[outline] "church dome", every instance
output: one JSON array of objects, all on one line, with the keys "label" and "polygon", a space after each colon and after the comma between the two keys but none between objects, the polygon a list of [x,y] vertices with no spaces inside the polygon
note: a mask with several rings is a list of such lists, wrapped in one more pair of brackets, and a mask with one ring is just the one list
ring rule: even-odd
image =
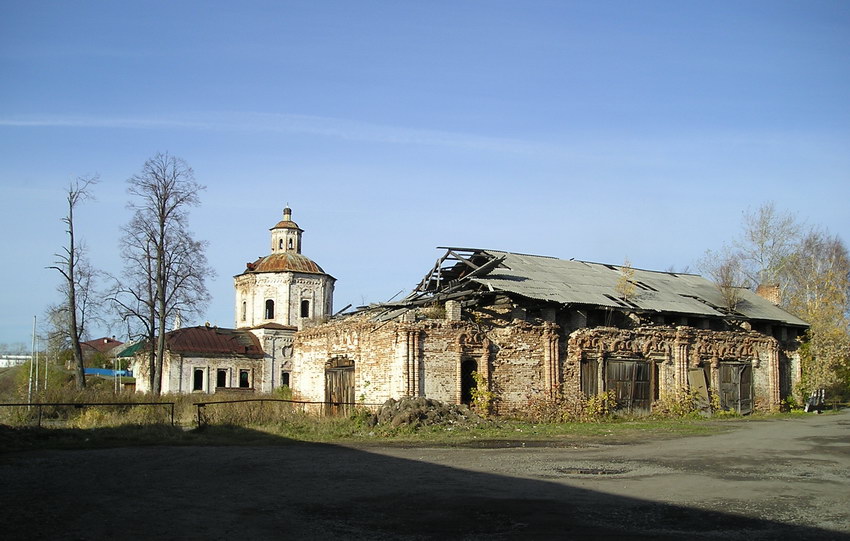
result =
[{"label": "church dome", "polygon": [[291,219],[292,211],[288,206],[284,209],[283,216],[283,220],[280,221],[273,227],[269,230],[284,229],[295,229],[300,231],[304,231]]},{"label": "church dome", "polygon": [[253,262],[247,264],[246,273],[279,272],[285,271],[294,272],[318,274],[325,274],[322,268],[306,256],[293,252],[278,252],[260,258]]}]

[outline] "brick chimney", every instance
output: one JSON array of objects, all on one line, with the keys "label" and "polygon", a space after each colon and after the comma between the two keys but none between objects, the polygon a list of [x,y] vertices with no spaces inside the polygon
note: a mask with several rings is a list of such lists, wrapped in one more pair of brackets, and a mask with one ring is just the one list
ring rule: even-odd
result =
[{"label": "brick chimney", "polygon": [[756,294],[777,306],[781,303],[780,285],[776,284],[761,284],[757,286]]}]

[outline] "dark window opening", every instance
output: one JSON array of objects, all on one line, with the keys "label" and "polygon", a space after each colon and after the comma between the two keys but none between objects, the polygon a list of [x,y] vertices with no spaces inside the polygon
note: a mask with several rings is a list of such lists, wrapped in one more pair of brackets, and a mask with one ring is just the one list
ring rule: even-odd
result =
[{"label": "dark window opening", "polygon": [[250,370],[239,370],[239,388],[250,388]]},{"label": "dark window opening", "polygon": [[473,389],[478,388],[473,374],[477,371],[477,363],[473,360],[464,360],[461,364],[461,372],[460,376],[461,382],[461,390],[460,403],[468,405],[472,404]]},{"label": "dark window opening", "polygon": [[216,386],[222,388],[227,386],[227,369],[218,369],[217,372],[216,382]]},{"label": "dark window opening", "polygon": [[290,373],[287,371],[282,371],[281,374],[280,381],[280,385],[283,386],[290,386]]},{"label": "dark window opening", "polygon": [[242,312],[241,317],[242,321],[245,321],[247,316],[247,302],[243,301],[242,304]]},{"label": "dark window opening", "polygon": [[288,241],[288,249],[293,249],[293,239],[290,238]]},{"label": "dark window opening", "polygon": [[274,301],[270,299],[266,301],[265,306],[265,319],[273,319],[274,317]]},{"label": "dark window opening", "polygon": [[203,390],[203,379],[204,373],[203,369],[195,369],[193,376],[193,390],[198,391]]},{"label": "dark window opening", "polygon": [[283,239],[280,239],[279,242],[279,249],[283,249]]},{"label": "dark window opening", "polygon": [[310,304],[309,300],[303,300],[301,301],[300,310],[300,314],[302,318],[310,317],[309,316]]}]

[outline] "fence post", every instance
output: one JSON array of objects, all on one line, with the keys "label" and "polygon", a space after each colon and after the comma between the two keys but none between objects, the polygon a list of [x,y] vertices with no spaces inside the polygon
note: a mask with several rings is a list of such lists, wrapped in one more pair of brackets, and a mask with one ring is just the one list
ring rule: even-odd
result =
[{"label": "fence post", "polygon": [[170,405],[171,407],[171,426],[174,427],[175,423],[174,419],[175,403],[172,402]]},{"label": "fence post", "polygon": [[42,416],[42,404],[39,404],[38,407],[38,416],[37,427],[40,428],[41,428]]},{"label": "fence post", "polygon": [[203,405],[202,403],[198,403],[196,404],[197,408],[197,414],[198,428],[202,428],[202,418],[201,409]]}]

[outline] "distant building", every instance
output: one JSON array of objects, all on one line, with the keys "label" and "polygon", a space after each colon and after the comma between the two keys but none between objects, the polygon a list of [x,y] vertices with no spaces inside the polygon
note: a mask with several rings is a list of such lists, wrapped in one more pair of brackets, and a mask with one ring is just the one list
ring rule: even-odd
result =
[{"label": "distant building", "polygon": [[95,357],[100,357],[105,360],[113,359],[118,351],[120,350],[119,346],[123,346],[123,342],[117,340],[113,337],[102,337],[97,339],[86,341],[80,343],[84,361],[88,361]]}]

